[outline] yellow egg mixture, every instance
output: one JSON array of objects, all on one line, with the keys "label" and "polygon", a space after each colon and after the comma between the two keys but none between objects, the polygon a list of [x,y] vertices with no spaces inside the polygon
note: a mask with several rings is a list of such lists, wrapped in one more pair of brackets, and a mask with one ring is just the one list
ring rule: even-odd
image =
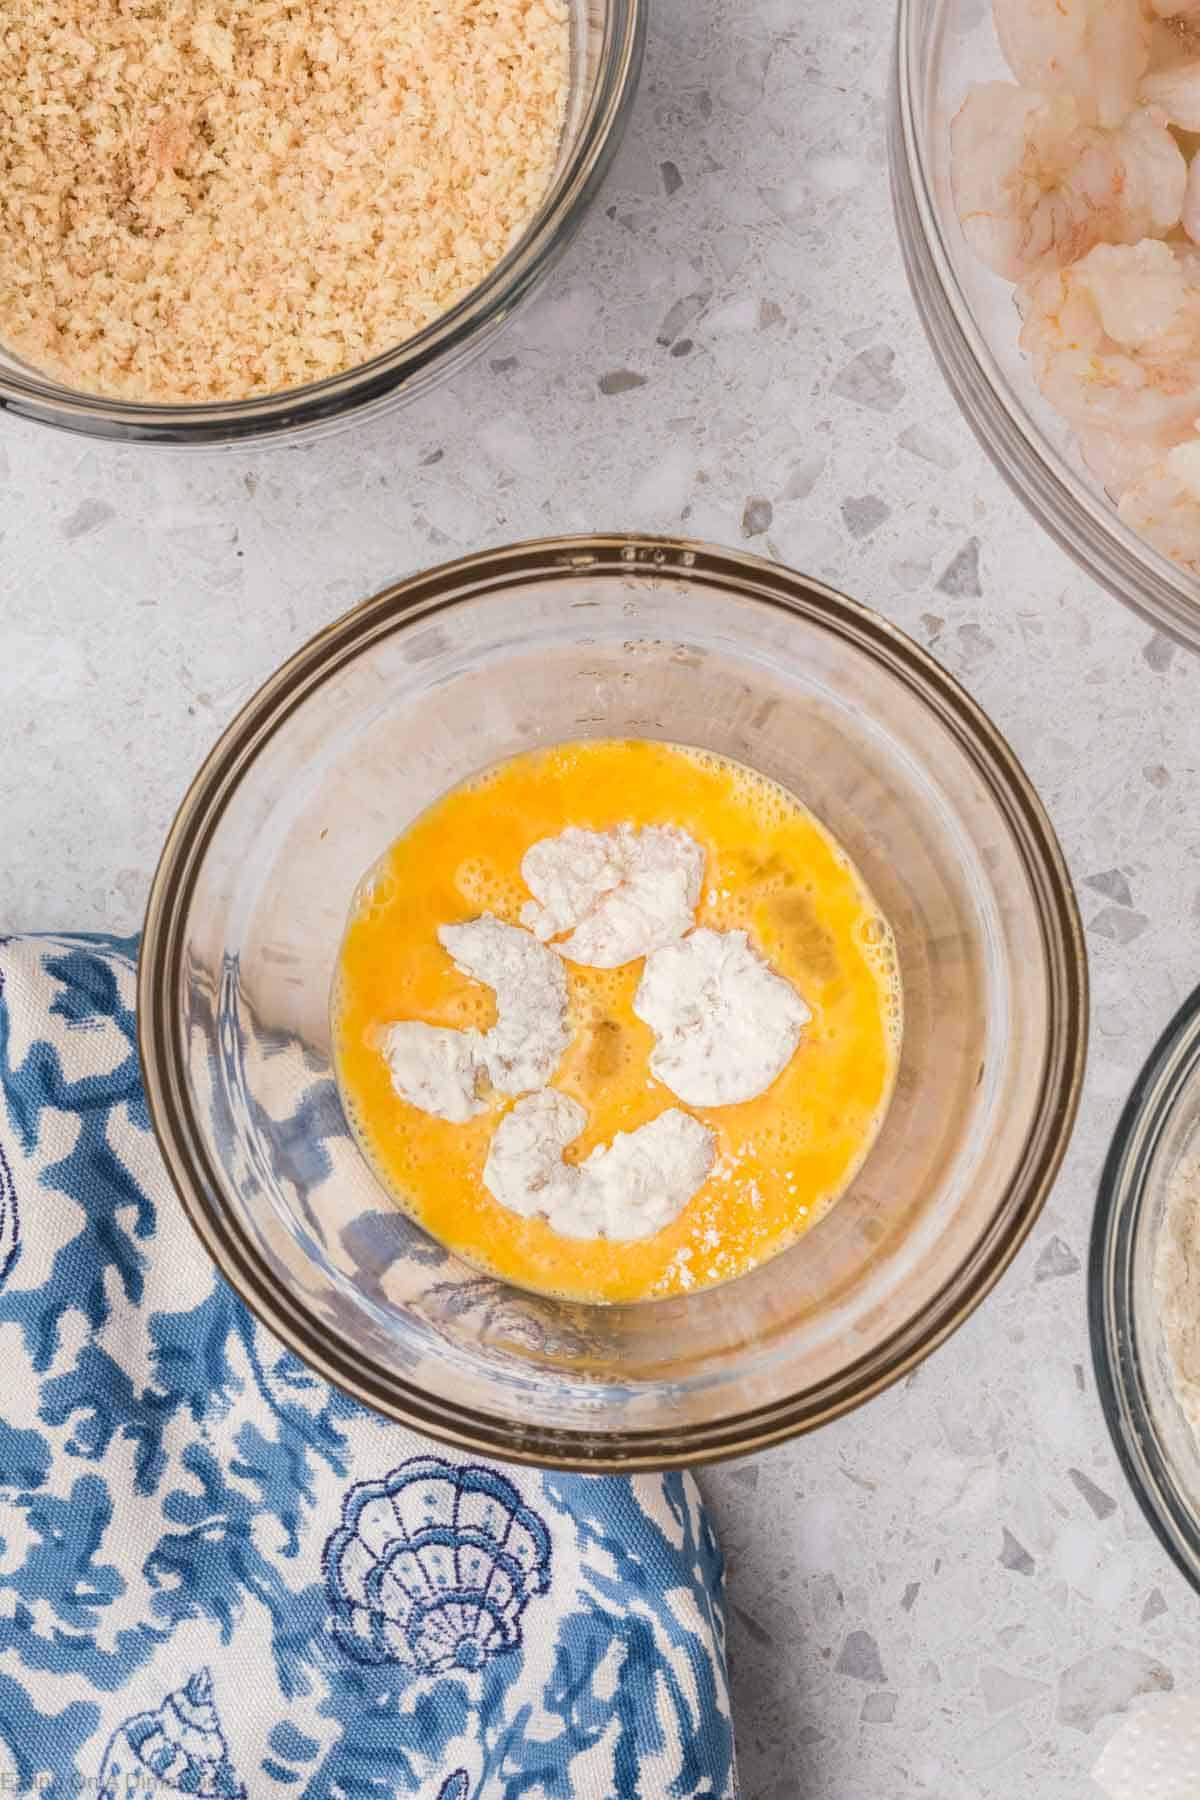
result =
[{"label": "yellow egg mixture", "polygon": [[[632,1301],[687,1291],[743,1273],[803,1233],[845,1190],[877,1134],[893,1088],[901,1033],[900,984],[892,936],[864,884],[835,840],[789,793],[745,767],[705,752],[655,742],[599,740],[564,744],[508,760],[435,802],[386,852],[360,893],[344,938],[333,995],[334,1062],[348,1115],[371,1165],[403,1208],[455,1253],[519,1285],[583,1300]],[[493,1093],[487,1112],[460,1125],[428,1115],[397,1096],[379,1042],[384,1028],[400,1019],[487,1030],[496,1019],[492,991],[457,972],[436,931],[488,911],[513,925],[530,896],[520,874],[522,856],[533,843],[571,826],[608,831],[619,824],[680,826],[704,848],[708,862],[696,923],[720,930],[745,929],[758,953],[798,989],[813,1013],[789,1066],[762,1096],[730,1107],[688,1108],[717,1134],[717,1159],[711,1176],[671,1225],[643,1241],[573,1240],[499,1205],[480,1180],[492,1133],[513,1099]],[[680,1102],[648,1072],[654,1035],[631,1009],[644,961],[611,971],[565,963],[573,1039],[551,1083],[584,1105],[590,1122],[566,1155],[573,1162]]]}]

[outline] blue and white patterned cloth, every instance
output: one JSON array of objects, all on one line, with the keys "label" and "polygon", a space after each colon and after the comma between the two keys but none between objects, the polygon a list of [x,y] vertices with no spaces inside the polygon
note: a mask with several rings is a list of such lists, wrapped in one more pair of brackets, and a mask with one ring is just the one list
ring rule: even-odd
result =
[{"label": "blue and white patterned cloth", "polygon": [[188,1795],[336,1800],[729,1800],[737,1793],[723,1647],[721,1557],[693,1481],[679,1474],[626,1480],[545,1475],[470,1461],[405,1433],[321,1382],[259,1327],[208,1263],[171,1194],[149,1127],[139,1076],[133,1007],[136,942],[80,937],[0,938],[0,1793],[93,1794],[111,1800]]}]

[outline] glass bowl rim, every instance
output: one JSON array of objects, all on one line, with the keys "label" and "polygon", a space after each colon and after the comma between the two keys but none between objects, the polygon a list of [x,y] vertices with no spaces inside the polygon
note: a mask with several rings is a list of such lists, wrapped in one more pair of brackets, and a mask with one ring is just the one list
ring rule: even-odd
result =
[{"label": "glass bowl rim", "polygon": [[476,332],[510,313],[534,286],[557,252],[564,249],[577,229],[616,152],[636,94],[645,41],[648,0],[605,0],[605,42],[599,61],[596,89],[580,129],[578,140],[523,234],[495,267],[456,304],[415,335],[369,361],[305,385],[231,402],[160,404],[119,400],[64,387],[29,368],[20,372],[0,366],[0,411],[64,430],[124,442],[200,448],[253,441],[331,423],[351,411],[375,406],[456,351],[466,352]]},{"label": "glass bowl rim", "polygon": [[1181,1500],[1148,1406],[1130,1303],[1135,1232],[1148,1191],[1148,1179],[1157,1150],[1200,1065],[1200,990],[1198,986],[1182,1003],[1152,1049],[1121,1112],[1102,1170],[1092,1225],[1087,1278],[1089,1334],[1099,1401],[1118,1461],[1148,1523],[1180,1572],[1200,1593],[1200,1518]]},{"label": "glass bowl rim", "polygon": [[1200,584],[1188,591],[1182,571],[1125,525],[1114,509],[1103,509],[1084,481],[1041,432],[998,365],[958,279],[946,239],[917,104],[921,42],[918,0],[898,0],[893,43],[888,139],[890,185],[894,217],[909,289],[933,356],[964,417],[994,465],[1027,510],[1074,562],[1124,605],[1189,649],[1200,649]]},{"label": "glass bowl rim", "polygon": [[[299,648],[241,709],[219,738],[187,790],[166,838],[148,901],[138,972],[139,1047],[151,1121],[171,1182],[204,1248],[252,1312],[309,1366],[372,1409],[460,1448],[527,1463],[597,1472],[681,1466],[749,1453],[834,1419],[900,1378],[955,1330],[993,1287],[1029,1234],[1060,1166],[1077,1112],[1086,1054],[1088,979],[1082,927],[1066,863],[1043,805],[1003,736],[961,686],[919,645],[881,616],[824,584],[745,552],[652,536],[610,534],[541,539],[477,553],[404,579],[358,604]],[[763,603],[830,631],[908,685],[950,731],[1004,819],[1031,888],[1047,967],[1049,1020],[1040,1100],[991,1222],[929,1304],[876,1347],[818,1387],[735,1414],[673,1430],[651,1427],[619,1432],[528,1426],[427,1396],[393,1373],[387,1388],[349,1351],[313,1328],[302,1309],[275,1281],[226,1216],[220,1173],[212,1167],[187,1102],[175,1032],[182,931],[197,870],[231,793],[259,747],[307,696],[379,637],[512,584],[614,574],[675,577]]]}]

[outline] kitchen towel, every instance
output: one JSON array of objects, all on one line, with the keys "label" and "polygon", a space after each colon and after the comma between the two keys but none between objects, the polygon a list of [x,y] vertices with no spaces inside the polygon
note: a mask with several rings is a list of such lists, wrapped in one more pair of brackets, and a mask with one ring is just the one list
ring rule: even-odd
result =
[{"label": "kitchen towel", "polygon": [[578,1477],[508,1468],[449,1451],[398,1428],[322,1382],[260,1327],[210,1265],[182,1214],[157,1154],[140,1083],[134,1011],[136,941],[89,937],[0,937],[0,1793],[130,1800],[201,1794],[228,1800],[394,1800],[732,1800],[737,1791],[723,1646],[722,1557],[690,1476]]}]

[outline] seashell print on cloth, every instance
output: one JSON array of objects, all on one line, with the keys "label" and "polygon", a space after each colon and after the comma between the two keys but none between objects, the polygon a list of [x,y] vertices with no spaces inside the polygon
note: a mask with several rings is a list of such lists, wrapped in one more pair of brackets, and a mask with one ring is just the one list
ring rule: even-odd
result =
[{"label": "seashell print on cloth", "polygon": [[521,1643],[521,1619],[530,1598],[545,1592],[550,1582],[551,1540],[542,1518],[523,1502],[515,1485],[494,1469],[475,1465],[457,1466],[431,1455],[408,1460],[381,1481],[360,1483],[345,1496],[342,1527],[329,1538],[323,1559],[343,1646],[364,1661],[392,1660],[431,1674],[454,1668],[476,1671],[497,1653],[513,1649]]},{"label": "seashell print on cloth", "polygon": [[247,1791],[233,1769],[212,1698],[212,1682],[208,1669],[201,1669],[179,1690],[167,1695],[158,1710],[134,1715],[120,1727],[108,1746],[100,1774],[99,1800],[134,1800],[135,1796],[170,1793],[210,1797],[214,1800],[247,1800]]}]

